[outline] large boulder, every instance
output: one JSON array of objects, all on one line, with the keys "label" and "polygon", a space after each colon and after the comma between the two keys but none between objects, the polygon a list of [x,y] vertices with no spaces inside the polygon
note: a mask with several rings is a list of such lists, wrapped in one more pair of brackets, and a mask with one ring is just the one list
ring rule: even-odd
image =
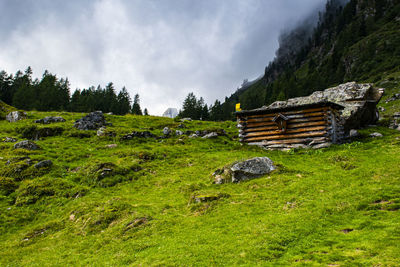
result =
[{"label": "large boulder", "polygon": [[74,127],[80,130],[96,130],[103,126],[110,125],[105,121],[105,117],[101,111],[96,111],[90,113],[82,118],[77,120],[74,124]]},{"label": "large boulder", "polygon": [[318,102],[327,101],[333,102],[341,105],[345,107],[342,112],[343,125],[346,131],[375,123],[379,118],[379,114],[376,105],[380,100],[384,92],[384,88],[377,88],[368,83],[364,84],[358,84],[354,82],[349,82],[335,87],[329,88],[322,91],[317,91],[308,96],[289,99],[286,101],[277,101],[268,106],[263,108],[268,109],[294,106],[306,104],[310,104]]},{"label": "large boulder", "polygon": [[24,112],[18,111],[14,111],[10,112],[10,113],[6,115],[6,120],[10,122],[15,122],[26,118],[27,116],[28,115]]},{"label": "large boulder", "polygon": [[232,182],[238,182],[258,177],[269,173],[275,169],[274,163],[267,157],[256,157],[245,161],[239,162],[235,164],[231,167],[232,175]]},{"label": "large boulder", "polygon": [[233,163],[215,171],[212,175],[216,184],[220,184],[232,182],[237,183],[242,181],[251,179],[256,178],[269,173],[276,169],[272,160],[267,157],[256,157],[244,161],[238,162]]}]

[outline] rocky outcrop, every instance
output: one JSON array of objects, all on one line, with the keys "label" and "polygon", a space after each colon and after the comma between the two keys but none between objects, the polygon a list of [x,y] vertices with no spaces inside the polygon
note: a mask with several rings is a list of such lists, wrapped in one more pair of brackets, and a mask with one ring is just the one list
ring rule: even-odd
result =
[{"label": "rocky outcrop", "polygon": [[32,150],[36,150],[40,149],[38,145],[33,142],[28,140],[24,140],[24,141],[19,142],[14,145],[14,149],[21,149]]},{"label": "rocky outcrop", "polygon": [[325,101],[333,102],[341,105],[345,107],[341,114],[345,131],[347,132],[351,129],[359,128],[367,125],[374,124],[379,118],[379,114],[376,105],[380,100],[384,92],[384,89],[375,87],[371,84],[358,84],[354,82],[350,82],[348,83],[342,84],[336,87],[329,88],[323,91],[317,91],[310,95],[305,97],[299,97],[290,99],[286,101],[277,101],[268,106],[263,108],[268,109],[293,106],[316,103],[318,102]]},{"label": "rocky outcrop", "polygon": [[6,115],[6,120],[10,122],[14,122],[24,119],[26,119],[27,115],[25,112],[17,111],[14,111],[10,112],[10,113]]},{"label": "rocky outcrop", "polygon": [[214,179],[216,184],[221,184],[231,182],[236,183],[247,180],[256,178],[269,173],[276,169],[272,160],[267,157],[256,157],[244,161],[233,163],[235,164],[225,166],[221,169],[216,170],[213,174]]},{"label": "rocky outcrop", "polygon": [[103,114],[101,111],[96,111],[90,113],[82,118],[77,120],[74,124],[74,127],[80,130],[96,130],[103,126],[107,126],[111,123],[107,123]]},{"label": "rocky outcrop", "polygon": [[36,120],[35,119],[35,123],[47,124],[59,122],[63,122],[67,121],[63,118],[59,116],[48,116],[42,119]]}]

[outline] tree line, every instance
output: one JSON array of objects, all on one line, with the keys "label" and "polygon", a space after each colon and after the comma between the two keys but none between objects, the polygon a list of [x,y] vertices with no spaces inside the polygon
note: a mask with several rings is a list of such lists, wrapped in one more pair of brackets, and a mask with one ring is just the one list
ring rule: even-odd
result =
[{"label": "tree line", "polygon": [[19,109],[27,110],[50,111],[58,111],[62,110],[74,112],[90,112],[100,110],[106,113],[111,112],[114,114],[123,115],[129,113],[140,115],[148,115],[148,109],[141,110],[139,94],[135,94],[133,102],[126,88],[124,86],[117,95],[113,82],[108,83],[103,89],[100,85],[96,87],[92,86],[86,89],[77,89],[71,96],[70,91],[70,84],[67,78],[59,78],[46,70],[43,74],[41,79],[32,79],[32,68],[28,67],[24,72],[18,71],[14,74],[9,74],[5,71],[0,71],[0,99],[7,104],[11,105]]}]

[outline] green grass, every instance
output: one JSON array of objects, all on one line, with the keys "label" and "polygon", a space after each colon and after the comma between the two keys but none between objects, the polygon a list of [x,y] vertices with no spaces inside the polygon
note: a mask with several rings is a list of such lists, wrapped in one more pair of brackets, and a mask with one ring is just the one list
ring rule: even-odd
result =
[{"label": "green grass", "polygon": [[[335,264],[343,266],[366,265],[396,266],[400,260],[400,132],[382,127],[364,129],[358,141],[319,150],[265,151],[256,147],[241,145],[237,140],[237,130],[234,122],[185,122],[185,130],[226,129],[227,136],[209,140],[173,136],[167,139],[134,139],[121,142],[120,137],[135,130],[148,130],[160,136],[165,125],[176,130],[180,123],[168,118],[137,116],[105,116],[118,136],[101,138],[92,131],[85,135],[72,127],[74,121],[84,115],[79,113],[51,113],[29,112],[27,120],[11,123],[0,121],[0,139],[10,135],[23,141],[24,128],[60,127],[63,131],[35,142],[42,148],[37,151],[12,150],[13,143],[0,143],[0,266],[138,266],[172,266],[245,265],[249,266],[306,265],[324,265]],[[269,175],[243,183],[216,185],[212,183],[211,175],[215,170],[235,161],[257,156],[269,156],[279,168]],[[17,166],[25,164],[14,158],[29,156],[33,163],[50,158],[54,164],[50,168],[38,170],[28,165],[20,172]],[[68,121],[44,126],[34,124],[33,120],[49,115],[61,115]],[[202,203],[193,202],[193,196],[217,196],[216,200]],[[376,139],[367,136],[374,131],[381,132],[385,137]],[[113,169],[112,173],[102,178],[104,167]],[[109,144],[117,144],[116,148],[105,148]],[[14,160],[7,166],[7,160]]]}]

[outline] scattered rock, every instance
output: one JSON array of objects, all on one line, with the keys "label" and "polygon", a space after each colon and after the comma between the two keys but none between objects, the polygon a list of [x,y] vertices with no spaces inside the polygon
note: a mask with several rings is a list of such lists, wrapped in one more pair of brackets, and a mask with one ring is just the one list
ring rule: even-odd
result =
[{"label": "scattered rock", "polygon": [[378,106],[378,110],[381,112],[383,112],[387,110],[385,108],[380,106],[379,108]]},{"label": "scattered rock", "polygon": [[355,229],[347,228],[345,229],[343,229],[340,231],[346,234],[351,232]]},{"label": "scattered rock", "polygon": [[163,134],[166,136],[170,136],[169,135],[171,132],[171,130],[167,127],[166,126],[163,130]]},{"label": "scattered rock", "polygon": [[190,202],[199,203],[209,202],[217,200],[222,198],[226,198],[230,196],[229,194],[223,193],[201,194],[197,194],[199,193],[192,195],[190,199]]},{"label": "scattered rock", "polygon": [[111,149],[112,148],[116,148],[117,146],[117,144],[109,144],[104,147]]},{"label": "scattered rock", "polygon": [[351,129],[349,132],[349,138],[358,138],[360,135],[360,133],[355,129]]},{"label": "scattered rock", "polygon": [[136,131],[131,132],[133,133],[127,134],[121,137],[121,140],[129,140],[135,137],[142,138],[156,138],[157,136],[148,131],[146,131],[140,132]]},{"label": "scattered rock", "polygon": [[377,88],[370,84],[358,84],[354,82],[349,82],[338,86],[326,89],[323,91],[317,91],[310,95],[305,97],[300,97],[289,99],[286,101],[276,101],[267,107],[265,106],[261,109],[267,109],[294,106],[319,102],[324,101],[330,101],[341,105],[345,107],[341,115],[344,121],[344,125],[345,131],[367,125],[375,123],[379,118],[379,114],[376,107],[384,92],[384,88]]},{"label": "scattered rock", "polygon": [[102,137],[106,136],[111,137],[115,137],[116,135],[116,133],[112,131],[106,130],[108,129],[104,126],[100,127],[97,131],[97,136]]},{"label": "scattered rock", "polygon": [[90,113],[82,118],[77,120],[74,124],[74,127],[80,130],[96,130],[101,127],[110,125],[110,123],[107,123],[103,114],[101,111],[96,111]]},{"label": "scattered rock", "polygon": [[200,137],[196,134],[194,133],[190,135],[189,138],[196,138]]},{"label": "scattered rock", "polygon": [[176,130],[175,133],[177,136],[183,135],[184,133],[182,131],[178,130]]},{"label": "scattered rock", "polygon": [[14,145],[14,149],[23,149],[32,150],[36,150],[40,149],[38,145],[33,142],[28,140],[24,140],[24,141],[19,142]]},{"label": "scattered rock", "polygon": [[273,162],[267,157],[256,157],[251,159],[234,164],[231,168],[232,174],[232,182],[236,183],[242,181],[258,177],[267,174],[276,169]]},{"label": "scattered rock", "polygon": [[178,128],[184,128],[187,127],[183,124],[180,124],[179,123]]},{"label": "scattered rock", "polygon": [[396,93],[398,94],[395,94],[390,98],[385,101],[385,103],[387,103],[400,99],[400,93]]},{"label": "scattered rock", "polygon": [[192,119],[190,118],[183,118],[179,121],[183,122],[186,121],[192,121]]},{"label": "scattered rock", "polygon": [[16,138],[10,137],[5,137],[3,141],[4,142],[15,142],[18,140]]},{"label": "scattered rock", "polygon": [[45,161],[41,161],[34,165],[34,167],[38,169],[40,168],[44,168],[51,167],[53,164],[51,160],[43,160]]},{"label": "scattered rock", "polygon": [[67,121],[63,118],[59,116],[48,116],[42,119],[36,120],[35,119],[35,123],[47,124],[59,122],[63,122]]},{"label": "scattered rock", "polygon": [[216,132],[212,132],[203,136],[202,137],[203,139],[207,139],[216,138],[218,137],[218,134]]},{"label": "scattered rock", "polygon": [[14,111],[10,112],[10,113],[6,115],[6,120],[10,122],[14,122],[24,119],[26,119],[27,115],[27,113],[19,111]]},{"label": "scattered rock", "polygon": [[322,143],[315,145],[311,148],[316,149],[326,148],[332,145],[333,144],[329,142],[326,142]]},{"label": "scattered rock", "polygon": [[376,132],[372,133],[368,136],[375,138],[379,138],[384,136],[380,133]]},{"label": "scattered rock", "polygon": [[400,126],[400,112],[395,112],[393,115],[391,122],[389,126],[389,128],[394,129],[398,129]]}]

